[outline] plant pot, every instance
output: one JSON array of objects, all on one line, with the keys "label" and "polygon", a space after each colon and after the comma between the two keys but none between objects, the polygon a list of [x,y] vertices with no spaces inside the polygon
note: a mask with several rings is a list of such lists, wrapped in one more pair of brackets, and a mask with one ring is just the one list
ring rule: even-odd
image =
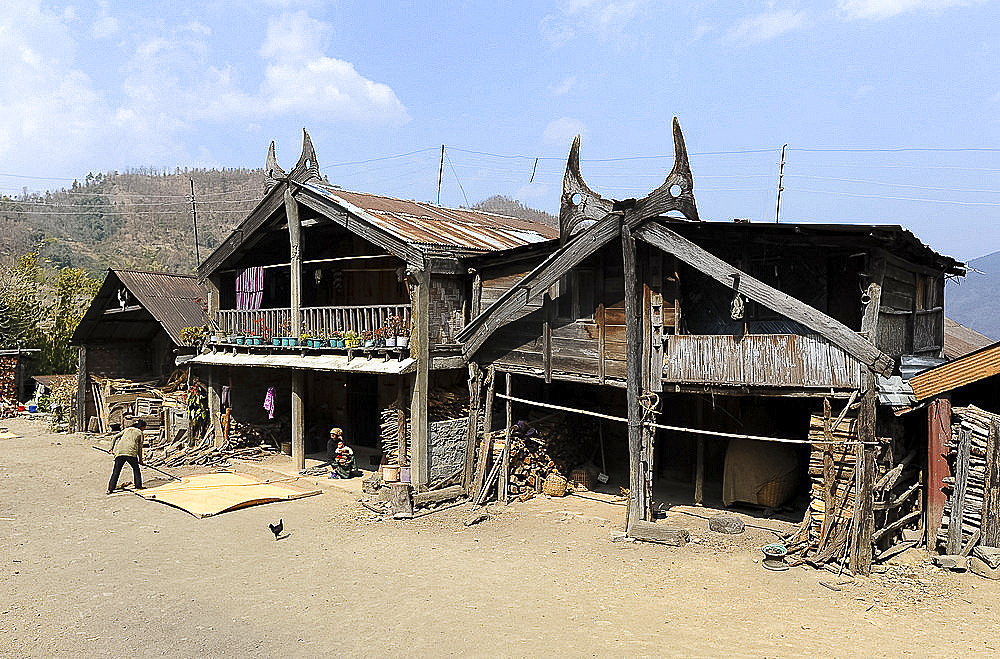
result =
[{"label": "plant pot", "polygon": [[282,345],[288,347],[292,347],[296,345],[297,339],[293,337],[282,337]]},{"label": "plant pot", "polygon": [[213,335],[215,334],[211,335],[210,335],[209,339],[211,343],[216,343],[220,342],[221,338],[219,335]]},{"label": "plant pot", "polygon": [[368,340],[364,340],[364,347],[366,348],[370,348],[374,347],[375,343],[376,342],[372,339]]},{"label": "plant pot", "polygon": [[271,340],[272,345],[277,346],[281,346],[282,344],[282,338],[280,337],[273,337]]},{"label": "plant pot", "polygon": [[397,336],[396,339],[396,347],[409,347],[410,337],[406,336]]},{"label": "plant pot", "polygon": [[236,336],[235,339],[236,344],[240,345],[244,345],[246,341],[246,337],[240,336]]},{"label": "plant pot", "polygon": [[347,348],[356,348],[360,346],[360,339],[348,339],[344,341]]},{"label": "plant pot", "polygon": [[384,338],[385,343],[385,347],[396,347],[397,343],[396,341],[396,337],[392,336],[394,337],[389,337],[385,339]]},{"label": "plant pot", "polygon": [[257,337],[252,337],[248,339],[248,343],[252,344],[253,345],[261,345],[261,338]]}]

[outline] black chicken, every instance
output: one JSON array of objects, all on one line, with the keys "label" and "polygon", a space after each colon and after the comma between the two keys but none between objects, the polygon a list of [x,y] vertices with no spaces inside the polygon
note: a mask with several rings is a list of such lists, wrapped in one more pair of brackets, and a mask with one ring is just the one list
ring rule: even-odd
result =
[{"label": "black chicken", "polygon": [[276,525],[268,523],[269,528],[275,536],[276,541],[283,530],[283,519],[279,519],[279,521]]}]

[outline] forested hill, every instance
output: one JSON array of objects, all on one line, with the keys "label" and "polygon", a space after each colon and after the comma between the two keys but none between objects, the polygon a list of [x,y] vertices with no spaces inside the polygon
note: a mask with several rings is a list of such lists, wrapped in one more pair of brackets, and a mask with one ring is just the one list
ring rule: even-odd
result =
[{"label": "forested hill", "polygon": [[[263,169],[187,169],[161,172],[144,168],[122,173],[90,174],[67,189],[0,198],[0,257],[6,262],[37,247],[42,264],[50,268],[77,267],[100,279],[108,267],[193,274],[197,266],[191,196],[193,187],[197,217],[198,241],[201,259],[205,259],[263,197]],[[510,198],[495,195],[473,207],[557,226],[556,217],[527,207]]]},{"label": "forested hill", "polygon": [[50,267],[79,267],[100,278],[108,267],[191,273],[197,268],[191,198],[193,182],[201,257],[205,258],[263,196],[263,169],[189,169],[161,172],[140,169],[122,173],[90,174],[67,189],[37,194],[28,193],[15,197],[0,197],[0,253],[5,259],[25,253],[37,247],[42,260]]}]

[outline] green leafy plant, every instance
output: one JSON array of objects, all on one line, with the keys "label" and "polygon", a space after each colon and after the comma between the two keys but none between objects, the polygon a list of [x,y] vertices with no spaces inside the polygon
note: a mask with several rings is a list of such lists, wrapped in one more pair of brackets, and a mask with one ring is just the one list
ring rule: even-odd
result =
[{"label": "green leafy plant", "polygon": [[193,430],[197,430],[201,428],[206,424],[208,417],[208,413],[206,397],[203,389],[198,382],[194,382],[187,390],[185,397],[185,401],[191,426]]},{"label": "green leafy plant", "polygon": [[181,328],[179,335],[184,344],[191,346],[198,346],[204,340],[204,328],[190,326]]}]

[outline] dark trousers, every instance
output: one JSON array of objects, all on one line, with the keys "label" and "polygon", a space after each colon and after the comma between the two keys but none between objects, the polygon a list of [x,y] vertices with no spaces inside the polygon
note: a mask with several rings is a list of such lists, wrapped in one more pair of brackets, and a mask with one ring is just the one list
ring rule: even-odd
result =
[{"label": "dark trousers", "polygon": [[134,456],[123,455],[115,457],[113,471],[108,486],[108,491],[114,491],[117,487],[120,474],[124,464],[128,463],[132,468],[134,484],[136,488],[142,488],[142,481],[138,458]]}]

